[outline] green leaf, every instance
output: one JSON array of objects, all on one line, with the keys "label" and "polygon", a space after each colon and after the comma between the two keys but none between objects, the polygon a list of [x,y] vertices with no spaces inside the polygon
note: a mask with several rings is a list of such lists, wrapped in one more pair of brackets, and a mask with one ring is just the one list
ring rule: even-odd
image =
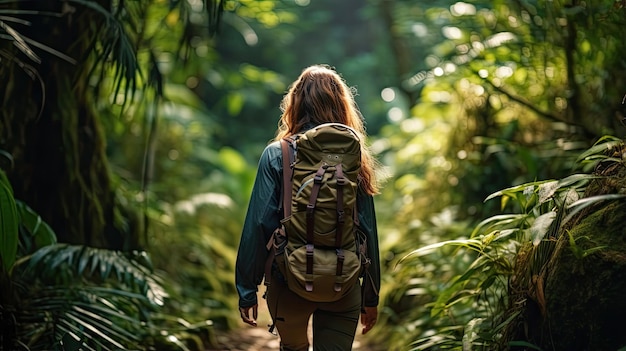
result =
[{"label": "green leaf", "polygon": [[407,259],[411,256],[420,256],[425,255],[430,253],[434,250],[446,246],[457,246],[464,247],[476,250],[476,247],[481,247],[481,241],[474,239],[462,239],[460,240],[452,240],[441,242],[436,243],[422,247],[418,249],[414,250],[407,254],[399,260],[398,264],[403,261]]},{"label": "green leaf", "polygon": [[18,244],[18,227],[19,220],[16,205],[11,186],[4,172],[0,169],[0,257],[3,271],[9,271],[15,262]]},{"label": "green leaf", "polygon": [[507,318],[507,319],[502,322],[494,327],[493,330],[494,333],[500,333],[501,330],[505,328],[518,317],[521,312],[521,310],[517,310],[519,311],[512,312]]},{"label": "green leaf", "polygon": [[542,184],[544,183],[551,182],[554,180],[547,180],[543,181],[540,181],[529,183],[519,185],[507,188],[491,194],[483,201],[485,202],[496,197],[505,195],[514,196],[515,193],[524,192],[528,188],[532,186],[537,186]]},{"label": "green leaf", "polygon": [[462,339],[463,350],[472,350],[473,342],[477,339],[480,332],[480,328],[482,321],[483,323],[484,318],[474,318],[467,323],[465,327],[464,333]]},{"label": "green leaf", "polygon": [[601,138],[597,143],[586,151],[579,155],[576,162],[580,162],[588,158],[593,155],[603,154],[607,151],[612,149],[617,146],[623,143],[623,141],[619,139],[612,137],[604,136],[606,137]]},{"label": "green leaf", "polygon": [[539,194],[539,202],[542,203],[546,201],[553,196],[555,192],[565,187],[567,187],[577,183],[582,183],[589,180],[600,178],[600,176],[585,174],[574,174],[560,180],[548,180],[531,182],[508,188],[499,191],[491,194],[483,201],[485,202],[499,196],[506,196],[515,197],[516,194],[521,193],[528,194],[536,192]]},{"label": "green leaf", "polygon": [[511,341],[507,344],[510,346],[519,346],[528,347],[535,350],[541,351],[543,350],[539,347],[533,344],[523,341]]},{"label": "green leaf", "polygon": [[486,230],[485,228],[495,227],[510,226],[515,223],[522,223],[527,216],[523,214],[504,214],[502,215],[496,215],[488,218],[480,222],[474,229],[470,235],[471,239],[475,237]]},{"label": "green leaf", "polygon": [[551,181],[546,183],[539,185],[538,190],[537,189],[539,199],[538,200],[539,204],[542,204],[548,200],[551,199],[554,194],[558,190],[558,186],[559,182],[557,181]]},{"label": "green leaf", "polygon": [[599,247],[595,247],[585,250],[584,251],[582,257],[583,258],[587,257],[588,256],[597,251],[599,251],[607,248],[609,246],[597,246]]},{"label": "green leaf", "polygon": [[556,211],[550,211],[550,212],[543,214],[536,218],[532,225],[530,229],[529,229],[532,241],[533,246],[538,246],[547,233],[549,228],[555,220],[556,216]]},{"label": "green leaf", "polygon": [[622,194],[606,194],[602,195],[593,196],[581,199],[575,202],[568,206],[568,210],[571,210],[563,221],[563,225],[566,223],[578,213],[586,208],[591,206],[597,203],[602,201],[617,200],[621,199],[626,198],[626,195]]},{"label": "green leaf", "polygon": [[35,243],[35,249],[41,248],[41,247],[54,244],[58,241],[55,233],[52,229],[34,210],[24,203],[20,201],[16,201],[17,210],[19,215],[21,225],[33,236]]},{"label": "green leaf", "polygon": [[576,258],[581,259],[583,258],[583,254],[582,250],[577,244],[575,239],[569,230],[567,232],[569,239],[570,248]]},{"label": "green leaf", "polygon": [[238,92],[233,92],[227,95],[227,109],[229,114],[233,116],[234,116],[238,115],[241,111],[243,107],[244,101],[244,95]]},{"label": "green leaf", "polygon": [[243,172],[247,169],[247,163],[240,153],[233,149],[228,147],[225,147],[219,150],[219,158],[222,166],[230,173],[235,174],[239,174]]}]

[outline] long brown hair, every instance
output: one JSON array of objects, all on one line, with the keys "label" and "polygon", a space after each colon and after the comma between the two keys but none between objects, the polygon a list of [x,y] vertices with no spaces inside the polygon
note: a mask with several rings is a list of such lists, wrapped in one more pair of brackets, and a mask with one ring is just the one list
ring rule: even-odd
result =
[{"label": "long brown hair", "polygon": [[300,133],[309,125],[317,125],[327,123],[343,123],[356,131],[361,141],[361,185],[368,194],[378,194],[378,184],[376,178],[376,169],[378,165],[366,144],[366,134],[364,122],[354,99],[355,89],[349,87],[341,76],[331,67],[324,65],[314,65],[304,69],[301,74],[292,84],[280,105],[282,113],[279,123],[277,132],[274,140],[279,140]]}]

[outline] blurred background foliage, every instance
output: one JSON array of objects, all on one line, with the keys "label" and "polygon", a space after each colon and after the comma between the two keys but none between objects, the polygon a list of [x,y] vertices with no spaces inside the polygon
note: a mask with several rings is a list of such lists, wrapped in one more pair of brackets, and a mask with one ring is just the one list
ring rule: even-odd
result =
[{"label": "blurred background foliage", "polygon": [[[203,349],[215,343],[213,331],[238,328],[237,299],[234,287],[234,262],[241,228],[261,151],[276,132],[281,97],[303,68],[314,63],[330,63],[358,92],[356,99],[367,122],[371,145],[390,176],[377,200],[383,269],[380,323],[368,339],[394,350],[453,348],[474,344],[494,350],[499,329],[487,336],[479,326],[485,321],[501,323],[507,300],[507,283],[519,245],[529,239],[526,233],[531,227],[531,208],[522,197],[503,196],[501,202],[487,197],[504,189],[543,180],[562,179],[581,169],[576,159],[604,135],[623,135],[626,43],[622,40],[626,7],[622,0],[522,1],[305,0],[67,1],[33,2],[16,0],[0,2],[0,76],[6,83],[0,90],[4,103],[0,117],[0,165],[7,175],[7,193],[18,204],[27,204],[35,217],[50,225],[49,239],[41,247],[63,243],[110,250],[112,267],[128,264],[117,252],[148,253],[152,263],[145,266],[166,292],[158,313],[148,312],[154,304],[148,299],[140,317],[119,307],[111,318],[150,318],[156,332],[143,338],[175,348]],[[6,322],[32,294],[5,296],[0,311],[7,330],[18,329],[23,320]],[[17,252],[17,259],[36,265],[46,261],[31,248]],[[13,211],[22,241],[35,230]],[[4,281],[18,281],[15,271],[3,261]],[[55,247],[45,254],[54,255],[74,247]],[[93,315],[87,314],[80,324],[96,323]],[[3,257],[12,253],[6,241]],[[123,290],[124,280],[112,285]],[[133,277],[143,283],[145,275]]]}]

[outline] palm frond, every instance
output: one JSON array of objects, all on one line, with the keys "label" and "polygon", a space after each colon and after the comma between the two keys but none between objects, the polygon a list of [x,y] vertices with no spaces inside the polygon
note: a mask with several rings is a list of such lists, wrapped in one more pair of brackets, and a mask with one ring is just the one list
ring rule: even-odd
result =
[{"label": "palm frond", "polygon": [[60,340],[65,344],[69,342],[78,349],[97,350],[116,350],[137,347],[142,337],[151,331],[147,330],[137,312],[140,306],[147,306],[151,303],[143,295],[135,294],[131,299],[121,291],[113,288],[106,289],[85,285],[73,285],[69,286],[41,286],[36,296],[28,296],[24,298],[18,317],[23,322],[19,332],[23,340],[28,340],[31,347],[38,345],[48,348]]},{"label": "palm frond", "polygon": [[205,7],[207,11],[208,17],[208,25],[209,35],[214,35],[218,33],[224,8],[224,0],[205,0]]},{"label": "palm frond", "polygon": [[40,63],[41,61],[40,57],[37,55],[35,53],[26,42],[26,38],[24,37],[5,22],[2,20],[0,20],[0,29],[4,31],[7,35],[1,38],[6,39],[12,40],[15,47],[36,63]]},{"label": "palm frond", "polygon": [[12,41],[15,47],[35,63],[41,63],[41,58],[35,52],[33,47],[45,51],[66,61],[72,64],[77,64],[76,60],[61,52],[49,46],[25,36],[16,29],[9,25],[8,22],[19,24],[25,26],[29,26],[33,23],[18,16],[36,15],[37,16],[55,17],[59,18],[63,16],[62,13],[46,11],[27,10],[15,9],[0,9],[0,28],[5,34],[0,34],[0,38]]},{"label": "palm frond", "polygon": [[115,96],[119,93],[125,83],[124,92],[124,105],[128,101],[127,96],[129,92],[131,101],[134,97],[138,82],[142,75],[141,69],[137,57],[135,48],[133,42],[125,28],[123,23],[117,18],[115,14],[109,11],[96,2],[85,0],[68,0],[71,2],[93,11],[104,19],[104,26],[100,29],[96,40],[101,47],[96,50],[95,41],[92,46],[96,59],[91,71],[93,72],[98,66],[102,66],[108,64],[110,59],[114,67],[114,76]]},{"label": "palm frond", "polygon": [[150,261],[145,252],[128,253],[68,244],[53,244],[44,247],[21,259],[14,265],[19,274],[14,274],[20,297],[20,307],[16,317],[20,326],[18,340],[27,340],[27,346],[33,349],[49,348],[60,343],[74,349],[99,350],[142,349],[141,342],[155,335],[158,331],[151,329],[151,318],[163,303],[166,296],[158,277],[153,274]]},{"label": "palm frond", "polygon": [[166,295],[157,278],[151,271],[151,267],[141,264],[133,256],[144,259],[141,252],[132,253],[133,257],[121,252],[76,245],[56,244],[41,248],[33,254],[22,259],[19,263],[24,267],[23,272],[24,276],[44,280],[48,277],[52,277],[68,282],[81,278],[91,279],[93,281],[115,283],[145,295],[153,305],[162,305]]}]

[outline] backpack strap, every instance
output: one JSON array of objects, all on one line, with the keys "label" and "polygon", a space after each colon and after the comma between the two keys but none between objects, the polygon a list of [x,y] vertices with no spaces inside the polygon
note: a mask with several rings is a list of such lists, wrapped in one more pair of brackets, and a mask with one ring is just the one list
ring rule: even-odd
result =
[{"label": "backpack strap", "polygon": [[283,164],[282,170],[283,172],[283,185],[282,192],[283,196],[282,200],[283,214],[283,218],[288,218],[291,214],[291,204],[292,192],[291,194],[293,171],[293,164],[295,160],[295,141],[291,141],[291,145],[293,148],[293,152],[290,152],[290,147],[289,142],[285,138],[280,141],[281,145]]},{"label": "backpack strap", "polygon": [[[315,207],[325,172],[328,167],[327,165],[320,166],[315,175],[310,197],[306,212],[306,230],[307,234],[306,255],[306,273],[307,277],[312,277],[313,273],[314,240],[314,223]],[[311,280],[307,278],[305,285],[306,291],[313,291],[313,285]]]},{"label": "backpack strap", "polygon": [[360,226],[360,220],[358,214],[358,194],[360,185],[357,182],[357,190],[356,188],[357,196],[357,201],[355,201],[355,204],[353,210],[353,220],[356,227],[359,228]]},{"label": "backpack strap", "polygon": [[[343,264],[345,259],[345,255],[341,247],[345,220],[345,212],[343,198],[343,187],[347,182],[342,169],[342,164],[340,163],[335,166],[336,167],[335,171],[337,188],[337,223],[335,235],[335,244],[337,257],[336,274],[337,280],[341,277],[343,270]],[[340,282],[336,281],[334,288],[335,292],[340,292],[342,288]]]}]

